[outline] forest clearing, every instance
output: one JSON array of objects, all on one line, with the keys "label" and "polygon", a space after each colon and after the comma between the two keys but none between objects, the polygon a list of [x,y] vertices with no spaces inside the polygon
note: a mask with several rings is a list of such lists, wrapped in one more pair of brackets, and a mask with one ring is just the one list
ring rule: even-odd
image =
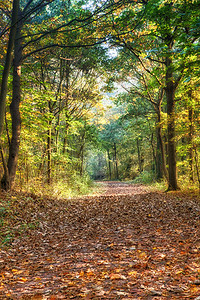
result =
[{"label": "forest clearing", "polygon": [[[133,185],[116,182],[105,182],[102,187],[102,194],[70,200],[59,200],[47,198],[40,198],[16,194],[10,195],[10,206],[5,214],[5,225],[4,239],[8,232],[12,238],[9,247],[3,247],[0,252],[1,277],[0,290],[0,299],[122,299],[126,300],[137,299],[199,299],[200,293],[200,205],[199,198],[179,192],[173,193],[166,193],[150,191],[147,187],[140,185]],[[6,204],[8,195],[4,194]]]}]

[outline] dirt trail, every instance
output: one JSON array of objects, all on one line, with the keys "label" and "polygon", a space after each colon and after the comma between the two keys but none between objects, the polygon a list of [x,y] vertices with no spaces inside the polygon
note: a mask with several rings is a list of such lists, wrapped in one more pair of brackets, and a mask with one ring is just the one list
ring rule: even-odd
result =
[{"label": "dirt trail", "polygon": [[104,192],[101,196],[85,197],[81,199],[65,200],[40,199],[32,197],[22,197],[16,208],[15,214],[19,218],[26,219],[27,224],[37,224],[36,228],[32,228],[22,235],[16,236],[9,250],[0,249],[0,299],[121,299],[125,300],[142,299],[194,299],[199,300],[200,292],[199,264],[200,250],[200,207],[198,199],[190,199],[179,195],[150,192],[140,185],[132,186],[128,184],[105,182]]},{"label": "dirt trail", "polygon": [[111,181],[104,181],[98,183],[102,185],[102,194],[105,195],[129,195],[144,194],[148,192],[148,189],[143,186],[144,185],[138,184],[130,184],[125,182]]}]

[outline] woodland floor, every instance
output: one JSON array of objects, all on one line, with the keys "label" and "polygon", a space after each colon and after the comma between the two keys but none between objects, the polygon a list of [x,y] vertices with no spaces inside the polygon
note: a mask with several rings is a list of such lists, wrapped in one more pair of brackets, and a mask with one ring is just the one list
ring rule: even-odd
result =
[{"label": "woodland floor", "polygon": [[[138,299],[200,299],[200,202],[197,196],[192,197],[186,194],[178,193],[149,192],[144,186],[110,182],[105,182],[102,195],[70,200],[56,200],[45,198],[38,198],[32,195],[9,194],[1,194],[0,210],[2,217],[2,227],[1,238],[5,245],[0,248],[0,299],[121,299],[125,300]],[[10,245],[5,243],[10,237]]]}]

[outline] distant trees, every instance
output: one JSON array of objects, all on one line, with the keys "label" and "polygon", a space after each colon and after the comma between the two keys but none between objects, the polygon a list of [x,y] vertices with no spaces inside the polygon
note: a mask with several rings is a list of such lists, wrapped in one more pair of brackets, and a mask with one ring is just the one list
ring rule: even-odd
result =
[{"label": "distant trees", "polygon": [[[128,57],[132,56],[132,63],[129,70],[133,69],[132,65],[138,63],[141,65],[137,69],[137,73],[141,75],[139,81],[146,85],[144,98],[148,97],[150,101],[156,109],[158,117],[158,124],[160,124],[160,109],[158,105],[152,97],[149,90],[149,83],[147,83],[145,78],[149,73],[159,86],[160,90],[160,95],[165,96],[166,101],[167,119],[167,152],[168,176],[166,171],[164,155],[162,153],[163,169],[165,175],[168,179],[168,190],[174,190],[178,189],[177,178],[176,141],[177,137],[175,132],[176,106],[177,96],[179,88],[183,82],[189,78],[193,73],[191,66],[197,65],[197,58],[199,46],[199,37],[196,30],[199,23],[198,6],[198,1],[185,1],[177,2],[165,1],[161,2],[153,1],[142,2],[144,3],[137,2],[128,6],[117,15],[113,15],[112,24],[113,29],[111,33],[112,37],[109,41],[119,49],[125,49]],[[161,151],[163,153],[163,145],[160,132],[158,131],[160,143]]]}]

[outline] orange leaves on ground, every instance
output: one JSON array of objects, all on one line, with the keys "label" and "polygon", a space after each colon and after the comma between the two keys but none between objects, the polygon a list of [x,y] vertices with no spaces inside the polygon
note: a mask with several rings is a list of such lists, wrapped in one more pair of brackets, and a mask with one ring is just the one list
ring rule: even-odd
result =
[{"label": "orange leaves on ground", "polygon": [[87,277],[91,277],[96,275],[95,274],[93,270],[89,268],[86,272]]},{"label": "orange leaves on ground", "polygon": [[18,201],[12,202],[14,226],[20,219],[32,224],[41,224],[19,238],[14,239],[10,249],[0,250],[0,298],[5,296],[8,290],[11,298],[24,297],[28,299],[39,300],[45,295],[48,300],[61,299],[112,299],[143,299],[155,297],[159,299],[169,299],[179,297],[179,299],[195,299],[200,295],[199,272],[199,216],[200,209],[199,202],[194,199],[178,199],[176,195],[157,192],[148,192],[140,185],[131,186],[112,182],[104,195],[67,201],[16,196]]},{"label": "orange leaves on ground", "polygon": [[117,280],[121,279],[122,280],[126,280],[127,279],[126,276],[125,276],[121,274],[115,273],[117,274],[111,274],[110,277],[111,280]]},{"label": "orange leaves on ground", "polygon": [[12,273],[15,275],[18,275],[23,273],[25,271],[22,270],[12,269]]},{"label": "orange leaves on ground", "polygon": [[198,286],[192,286],[190,290],[192,295],[200,294],[200,287]]},{"label": "orange leaves on ground", "polygon": [[148,256],[145,252],[138,251],[138,255],[139,259],[144,260],[145,260],[149,257]]},{"label": "orange leaves on ground", "polygon": [[137,278],[138,272],[136,271],[131,271],[127,274],[130,276],[135,278],[136,276]]},{"label": "orange leaves on ground", "polygon": [[81,270],[79,274],[80,277],[83,277],[85,274],[83,270]]},{"label": "orange leaves on ground", "polygon": [[26,282],[28,279],[24,277],[21,277],[17,279],[17,282],[22,283]]}]

